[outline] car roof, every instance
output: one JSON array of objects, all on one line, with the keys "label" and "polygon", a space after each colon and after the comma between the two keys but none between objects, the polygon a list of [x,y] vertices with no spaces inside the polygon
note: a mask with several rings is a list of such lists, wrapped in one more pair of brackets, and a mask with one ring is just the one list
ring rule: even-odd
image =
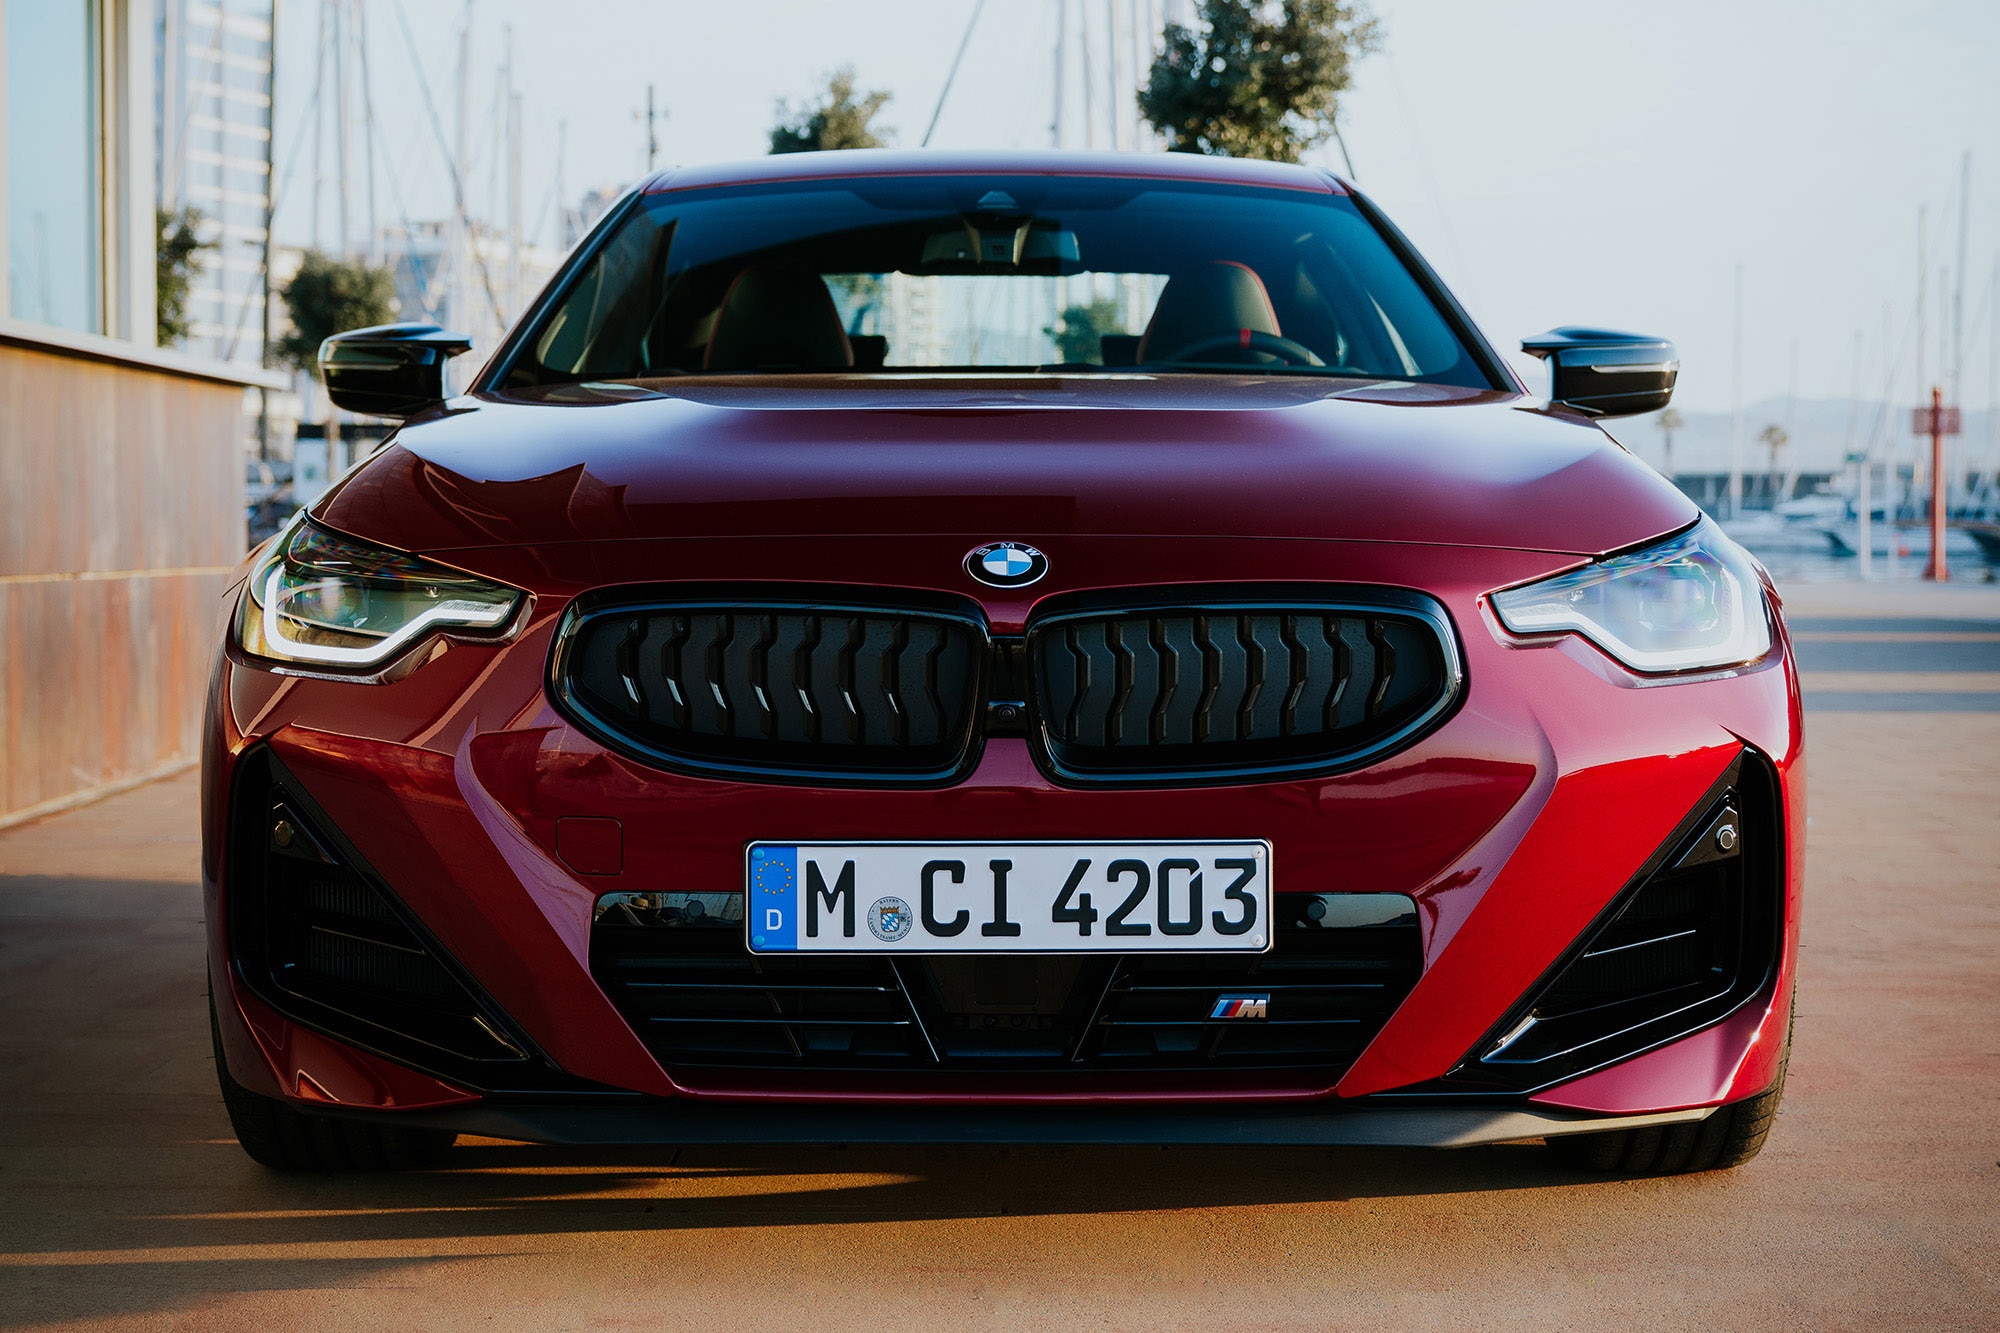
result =
[{"label": "car roof", "polygon": [[947,175],[1017,175],[1090,176],[1232,184],[1347,194],[1346,183],[1323,169],[1299,165],[1181,153],[1113,153],[1058,151],[998,151],[847,150],[781,154],[735,162],[669,168],[650,177],[641,188],[647,194],[711,187],[868,177]]}]

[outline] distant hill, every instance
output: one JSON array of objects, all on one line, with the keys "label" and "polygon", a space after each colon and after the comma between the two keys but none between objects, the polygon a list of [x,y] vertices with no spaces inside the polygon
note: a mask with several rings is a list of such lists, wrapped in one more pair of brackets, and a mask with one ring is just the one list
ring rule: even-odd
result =
[{"label": "distant hill", "polygon": [[[1742,415],[1744,472],[1761,474],[1769,469],[1769,454],[1757,437],[1768,424],[1787,425],[1792,439],[1780,455],[1779,468],[1787,472],[1829,473],[1839,470],[1846,455],[1867,448],[1878,463],[1888,458],[1892,447],[1899,462],[1908,460],[1919,442],[1909,436],[1910,407],[1899,405],[1886,413],[1880,403],[1835,399],[1797,399],[1772,398],[1747,406]],[[1730,467],[1732,418],[1728,413],[1683,412],[1684,425],[1674,433],[1672,468],[1678,474],[1726,472]],[[1664,448],[1656,414],[1605,422],[1610,433],[1638,456],[1662,470]],[[1966,412],[1963,435],[1958,437],[1959,459],[1968,466],[1991,467],[1999,438],[1989,432],[1988,411]]]}]

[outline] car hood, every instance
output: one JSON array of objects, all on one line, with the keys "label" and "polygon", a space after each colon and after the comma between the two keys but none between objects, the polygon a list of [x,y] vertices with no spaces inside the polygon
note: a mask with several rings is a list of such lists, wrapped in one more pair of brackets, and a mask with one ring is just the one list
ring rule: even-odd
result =
[{"label": "car hood", "polygon": [[1513,393],[1295,378],[1107,375],[1020,378],[899,376],[673,380],[461,397],[405,425],[385,448],[350,472],[315,508],[315,517],[350,534],[419,553],[507,545],[679,537],[952,535],[1032,541],[1038,535],[1284,538],[1492,547],[1593,556],[1675,530],[1698,516],[1691,501],[1584,418]]}]

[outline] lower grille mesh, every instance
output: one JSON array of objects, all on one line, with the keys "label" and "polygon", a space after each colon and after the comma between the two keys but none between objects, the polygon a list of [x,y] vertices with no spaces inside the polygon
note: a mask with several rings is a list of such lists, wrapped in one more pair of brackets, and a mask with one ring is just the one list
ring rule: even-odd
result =
[{"label": "lower grille mesh", "polygon": [[893,969],[886,961],[867,958],[763,958],[749,955],[738,933],[725,930],[664,930],[600,922],[592,937],[592,971],[653,1054],[665,1064],[846,1065],[857,1063],[908,1063],[924,1049]]},{"label": "lower grille mesh", "polygon": [[[601,910],[591,940],[591,967],[597,980],[655,1057],[668,1067],[715,1065],[764,1068],[1321,1069],[1334,1079],[1360,1053],[1414,984],[1420,971],[1420,940],[1414,912],[1398,910],[1375,924],[1322,927],[1299,911],[1280,921],[1276,949],[1264,955],[906,958],[854,955],[772,957],[746,951],[738,918],[703,928],[653,912],[643,925],[633,913]],[[1245,1022],[1213,1018],[1219,999],[1237,991],[1269,997],[1267,1016]],[[1307,895],[1332,900],[1384,895]]]}]

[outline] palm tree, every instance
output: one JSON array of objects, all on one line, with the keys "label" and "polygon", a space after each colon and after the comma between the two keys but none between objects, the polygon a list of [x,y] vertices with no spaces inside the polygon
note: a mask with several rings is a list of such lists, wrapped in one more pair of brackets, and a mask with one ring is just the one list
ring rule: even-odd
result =
[{"label": "palm tree", "polygon": [[1655,422],[1663,435],[1663,462],[1662,471],[1671,482],[1674,478],[1672,451],[1674,433],[1684,426],[1684,420],[1678,410],[1670,406],[1661,412]]},{"label": "palm tree", "polygon": [[1770,463],[1767,491],[1770,497],[1771,507],[1775,510],[1780,501],[1777,491],[1779,470],[1778,465],[1779,454],[1789,441],[1789,433],[1781,426],[1772,422],[1760,432],[1758,439],[1769,449]]}]

